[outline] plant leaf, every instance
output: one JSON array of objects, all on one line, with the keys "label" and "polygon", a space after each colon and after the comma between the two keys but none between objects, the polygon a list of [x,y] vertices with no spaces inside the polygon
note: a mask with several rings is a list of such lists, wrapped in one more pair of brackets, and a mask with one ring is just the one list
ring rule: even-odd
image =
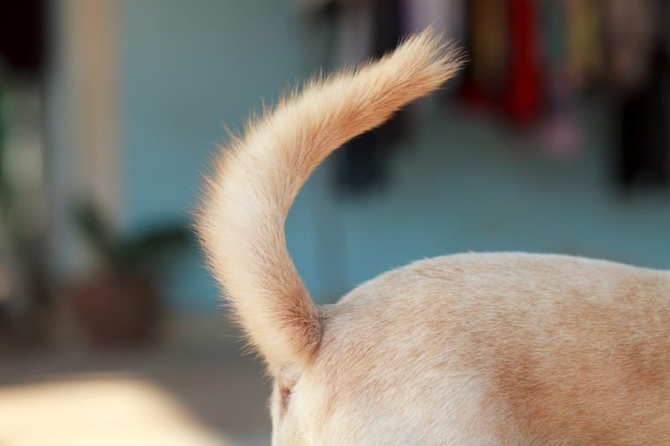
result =
[{"label": "plant leaf", "polygon": [[98,208],[94,205],[92,201],[85,201],[74,207],[73,211],[73,215],[75,223],[84,238],[108,266],[116,267],[120,261],[120,255],[118,247],[118,237],[107,223]]}]

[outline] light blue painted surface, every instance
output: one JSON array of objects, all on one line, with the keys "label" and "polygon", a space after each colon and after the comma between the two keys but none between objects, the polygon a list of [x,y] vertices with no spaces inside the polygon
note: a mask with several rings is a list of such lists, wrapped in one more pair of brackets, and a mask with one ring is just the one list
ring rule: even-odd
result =
[{"label": "light blue painted surface", "polygon": [[[316,300],[327,300],[389,268],[425,257],[462,251],[503,250],[551,251],[607,258],[654,267],[670,268],[670,196],[658,196],[623,200],[614,193],[607,171],[607,114],[598,108],[584,113],[587,129],[585,154],[572,163],[556,163],[519,140],[508,129],[451,111],[433,114],[393,160],[393,184],[384,194],[352,201],[336,200],[332,188],[332,162],[327,162],[308,183],[293,208],[287,226],[288,245],[300,271]],[[241,1],[124,0],[122,4],[123,116],[123,179],[127,227],[134,229],[166,217],[186,217],[194,207],[200,173],[204,171],[215,142],[223,140],[222,122],[238,128],[250,110],[259,108],[260,98],[276,98],[279,91],[305,77],[308,70],[297,17],[288,2],[271,0]],[[212,280],[200,266],[201,258],[195,253],[177,268],[169,290],[174,304],[205,309],[217,305]]]},{"label": "light blue painted surface", "polygon": [[[223,123],[234,129],[240,127],[251,110],[260,108],[262,98],[270,102],[288,85],[293,85],[304,76],[300,69],[298,19],[287,6],[287,2],[271,0],[240,1],[202,0],[124,0],[121,5],[122,65],[123,190],[126,226],[130,231],[163,218],[189,218],[199,192],[199,181],[216,144],[224,140]],[[174,301],[180,304],[199,306],[214,305],[216,293],[198,255],[194,254],[185,262],[187,266],[178,270],[170,289]],[[308,221],[292,226],[305,238],[310,237],[310,228]],[[308,259],[311,245],[305,242],[305,249],[297,248],[297,256]],[[296,213],[304,212],[298,206]]]},{"label": "light blue painted surface", "polygon": [[373,204],[360,203],[346,206],[350,280],[356,284],[391,266],[404,264],[414,259],[456,252],[514,250],[537,252],[556,252],[604,258],[653,267],[670,268],[670,196],[622,198],[613,190],[609,169],[606,115],[601,109],[584,111],[583,121],[587,122],[586,153],[572,163],[559,163],[551,161],[537,149],[517,140],[503,129],[483,125],[480,120],[458,117],[455,111],[433,118],[414,146],[416,150],[397,160],[395,174],[397,180],[388,194]]}]

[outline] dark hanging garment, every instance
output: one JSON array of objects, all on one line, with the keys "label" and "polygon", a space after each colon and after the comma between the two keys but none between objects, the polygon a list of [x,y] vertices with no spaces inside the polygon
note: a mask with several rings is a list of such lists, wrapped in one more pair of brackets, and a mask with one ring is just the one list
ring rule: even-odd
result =
[{"label": "dark hanging garment", "polygon": [[19,1],[8,1],[0,2],[0,65],[3,61],[8,64],[10,69],[34,75],[42,74],[45,62],[45,33],[44,4],[43,0],[21,0]]},{"label": "dark hanging garment", "polygon": [[649,82],[640,90],[626,98],[621,105],[618,118],[621,135],[619,150],[618,174],[620,183],[625,191],[637,187],[650,188],[667,187],[670,180],[670,68],[667,54],[660,47],[654,58],[653,69]]},{"label": "dark hanging garment", "polygon": [[[396,114],[382,126],[369,132],[349,142],[341,151],[338,158],[337,179],[339,186],[339,190],[347,194],[358,194],[383,189],[388,179],[388,167],[394,142],[405,134],[406,126],[405,113],[401,112]],[[404,13],[404,2],[400,0],[377,0],[372,3],[372,11],[373,28],[371,58],[378,58],[395,48],[406,34],[406,27],[403,21]]]},{"label": "dark hanging garment", "polygon": [[469,0],[465,9],[466,13],[465,26],[465,42],[469,61],[465,67],[465,77],[461,90],[461,97],[472,106],[497,109],[503,95],[508,78],[509,41],[508,24],[508,0]]},{"label": "dark hanging garment", "polygon": [[669,25],[668,3],[664,1],[640,0],[635,2],[607,2],[605,35],[607,62],[606,78],[618,102],[615,106],[614,126],[619,135],[614,166],[617,182],[624,191],[635,189],[658,189],[670,185],[670,68],[665,31]]}]

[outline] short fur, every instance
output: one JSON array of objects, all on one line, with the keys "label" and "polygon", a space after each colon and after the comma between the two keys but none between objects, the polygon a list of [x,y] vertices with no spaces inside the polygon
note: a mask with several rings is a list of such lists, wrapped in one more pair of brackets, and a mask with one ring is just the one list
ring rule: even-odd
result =
[{"label": "short fur", "polygon": [[289,207],[308,176],[329,153],[351,138],[378,125],[405,104],[436,89],[459,69],[459,59],[430,29],[406,41],[394,53],[363,68],[313,82],[248,127],[244,136],[222,152],[199,216],[199,230],[214,273],[225,288],[236,315],[251,342],[266,360],[275,383],[271,406],[274,445],[576,445],[670,444],[670,273],[575,257],[513,253],[455,255],[426,260],[383,274],[351,292],[335,305],[317,308],[311,300],[287,252],[283,227]]}]

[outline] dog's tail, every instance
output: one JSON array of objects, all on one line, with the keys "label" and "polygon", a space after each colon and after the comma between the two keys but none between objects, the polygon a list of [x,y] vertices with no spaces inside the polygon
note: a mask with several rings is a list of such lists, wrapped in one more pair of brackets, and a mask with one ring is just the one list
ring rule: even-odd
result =
[{"label": "dog's tail", "polygon": [[242,139],[233,139],[230,147],[222,151],[216,170],[207,183],[206,196],[198,218],[198,228],[214,274],[224,287],[235,314],[250,340],[274,370],[288,363],[303,365],[310,361],[320,345],[323,327],[318,312],[292,262],[285,243],[284,224],[289,209],[299,190],[313,170],[334,150],[348,140],[381,124],[402,106],[436,89],[456,72],[460,64],[458,54],[443,43],[430,29],[407,40],[392,53],[355,71],[346,71],[323,80],[317,79],[307,83],[302,91],[282,100],[276,108],[248,125]]}]

